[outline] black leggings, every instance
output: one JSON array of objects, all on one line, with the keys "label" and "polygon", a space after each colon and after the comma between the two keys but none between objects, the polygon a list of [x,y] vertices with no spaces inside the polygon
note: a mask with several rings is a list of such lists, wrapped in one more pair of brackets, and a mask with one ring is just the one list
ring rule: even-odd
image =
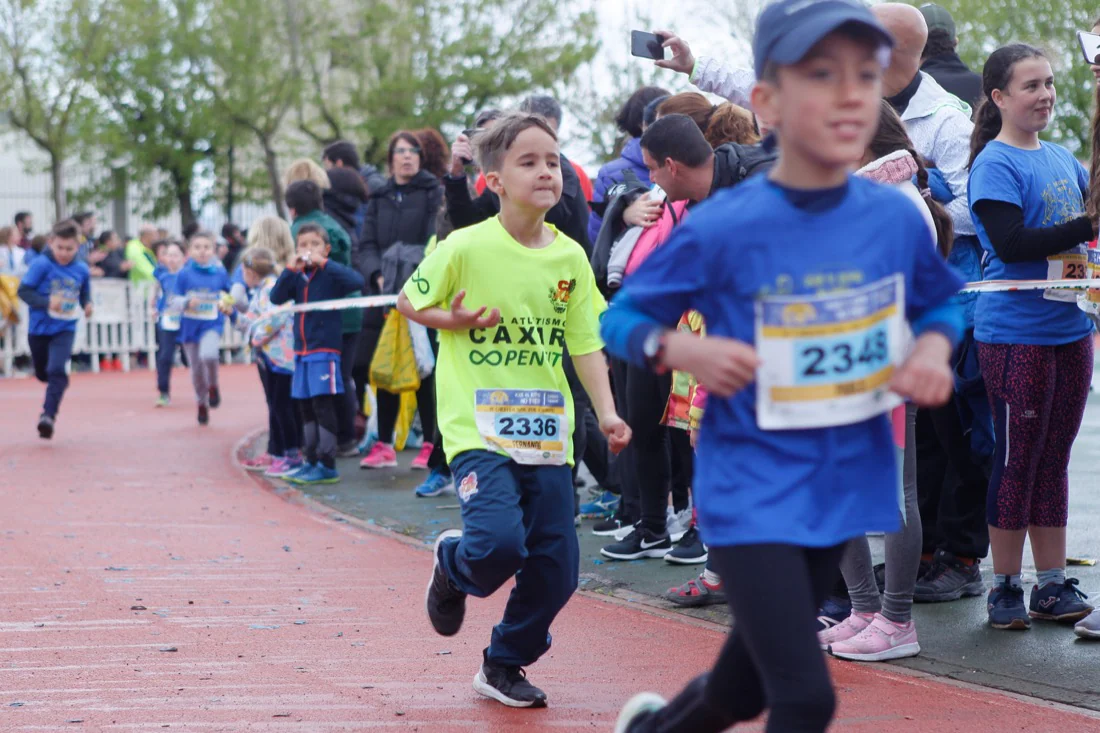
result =
[{"label": "black leggings", "polygon": [[262,354],[257,359],[258,370],[263,385],[269,413],[269,427],[268,454],[274,457],[283,457],[299,450],[301,443],[301,428],[298,412],[291,397],[291,391],[293,375],[275,372]]},{"label": "black leggings", "polygon": [[[378,415],[378,426],[379,442],[393,445],[395,428],[400,406],[400,395],[379,388],[377,393]],[[435,433],[436,425],[435,377],[434,373],[421,380],[421,385],[416,394],[417,398],[417,407],[421,420],[421,426],[426,440],[430,440]]]},{"label": "black leggings", "polygon": [[637,506],[639,515],[629,519],[640,519],[644,527],[657,534],[665,533],[671,471],[669,428],[661,423],[671,389],[671,375],[658,375],[617,360],[613,364],[617,396],[617,405],[621,415],[633,432],[628,458],[619,460],[624,501]]},{"label": "black leggings", "polygon": [[346,445],[355,442],[355,431],[354,426],[355,416],[358,411],[356,400],[357,391],[353,375],[360,332],[356,332],[343,334],[341,348],[341,376],[344,386],[344,394],[336,396],[337,436],[339,445]]},{"label": "black leggings", "polygon": [[312,464],[319,462],[328,468],[335,468],[335,460],[337,448],[337,429],[336,402],[343,395],[322,395],[303,400],[296,400],[300,412],[304,439],[303,451],[307,462]]},{"label": "black leggings", "polygon": [[[836,702],[823,651],[818,647],[816,611],[836,579],[843,546],[816,548],[771,544],[709,548],[710,561],[723,580],[735,624],[711,672],[696,678],[665,708],[638,721],[631,733],[718,733],[738,723],[752,720],[768,709],[768,733],[823,733],[834,715]],[[777,592],[776,578],[783,578],[782,589]]]}]

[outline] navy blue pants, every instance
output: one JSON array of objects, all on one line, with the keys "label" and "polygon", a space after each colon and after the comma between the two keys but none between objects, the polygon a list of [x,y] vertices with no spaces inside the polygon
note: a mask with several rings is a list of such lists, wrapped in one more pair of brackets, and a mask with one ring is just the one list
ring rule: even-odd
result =
[{"label": "navy blue pants", "polygon": [[65,331],[51,335],[27,335],[36,377],[39,381],[47,384],[43,409],[43,413],[51,417],[56,417],[63,396],[69,384],[69,377],[66,371],[66,365],[71,356],[76,331]]},{"label": "navy blue pants", "polygon": [[170,395],[170,377],[174,362],[175,353],[178,349],[177,339],[179,331],[167,331],[156,325],[156,336],[158,348],[156,358],[157,389],[160,394]]},{"label": "navy blue pants", "polygon": [[460,498],[464,528],[462,538],[444,542],[440,554],[447,576],[456,587],[476,598],[488,597],[515,576],[516,584],[507,603],[502,621],[494,628],[487,656],[496,665],[529,666],[551,648],[550,625],[577,588],[579,567],[579,545],[573,519],[573,486],[570,466],[526,466],[517,464],[507,457],[486,451],[469,451],[459,455],[450,463]]}]

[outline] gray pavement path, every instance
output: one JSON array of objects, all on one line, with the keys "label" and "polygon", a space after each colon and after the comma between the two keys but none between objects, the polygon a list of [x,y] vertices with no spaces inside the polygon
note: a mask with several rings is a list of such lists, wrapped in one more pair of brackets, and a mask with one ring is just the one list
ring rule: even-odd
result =
[{"label": "gray pavement path", "polygon": [[[896,663],[906,667],[959,680],[1100,711],[1100,643],[1077,641],[1070,627],[1038,623],[1027,633],[993,631],[986,625],[985,598],[974,598],[947,604],[917,605],[914,614],[923,650],[921,656]],[[307,495],[343,513],[431,544],[440,531],[462,525],[455,496],[418,500],[412,490],[426,475],[407,470],[414,453],[408,450],[400,456],[400,469],[371,472],[359,469],[357,460],[342,459],[339,467],[344,478],[341,484],[303,490]],[[731,621],[723,606],[685,612],[659,597],[663,592],[701,572],[701,566],[679,567],[656,560],[617,563],[603,560],[598,553],[605,541],[588,531],[592,523],[586,521],[579,531],[582,551],[582,588],[723,623]],[[1071,504],[1068,555],[1100,560],[1100,392],[1091,398],[1071,462]],[[1100,566],[1070,567],[1069,574],[1080,579],[1081,589],[1100,604]],[[1035,581],[1030,548],[1025,557],[1025,585]],[[882,560],[882,540],[871,538],[877,562]],[[987,585],[993,580],[989,560],[982,563]]]}]

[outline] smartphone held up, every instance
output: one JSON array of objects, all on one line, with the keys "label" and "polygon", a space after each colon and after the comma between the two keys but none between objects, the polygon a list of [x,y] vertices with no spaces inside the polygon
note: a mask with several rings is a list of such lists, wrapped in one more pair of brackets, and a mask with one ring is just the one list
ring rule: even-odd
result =
[{"label": "smartphone held up", "polygon": [[1081,31],[1077,31],[1077,35],[1084,58],[1086,62],[1092,65],[1100,65],[1100,35]]},{"label": "smartphone held up", "polygon": [[631,32],[631,54],[636,57],[654,60],[663,60],[665,57],[665,50],[663,44],[666,39],[664,36],[648,32],[635,30]]}]

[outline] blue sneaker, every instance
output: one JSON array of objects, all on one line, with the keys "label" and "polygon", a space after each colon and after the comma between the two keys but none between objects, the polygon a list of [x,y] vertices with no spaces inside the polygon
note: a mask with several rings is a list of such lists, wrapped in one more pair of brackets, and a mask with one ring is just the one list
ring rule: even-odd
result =
[{"label": "blue sneaker", "polygon": [[455,494],[453,477],[449,473],[445,473],[439,468],[432,470],[427,480],[415,489],[415,496],[422,498],[430,498],[437,497],[443,494]]},{"label": "blue sneaker", "polygon": [[602,493],[591,501],[580,505],[579,510],[581,516],[585,518],[592,518],[603,519],[610,518],[618,507],[621,500],[620,496],[604,489]]},{"label": "blue sneaker", "polygon": [[839,599],[832,597],[828,597],[824,602],[819,612],[817,619],[819,624],[818,631],[825,631],[841,623],[849,617],[852,611],[852,606],[850,600]]},{"label": "blue sneaker", "polygon": [[281,476],[282,479],[289,482],[294,482],[296,478],[309,472],[314,468],[316,464],[312,464],[304,460],[300,465],[294,470]]},{"label": "blue sneaker", "polygon": [[1031,618],[1067,622],[1075,622],[1085,618],[1093,611],[1093,607],[1084,601],[1089,597],[1077,588],[1079,581],[1075,578],[1067,578],[1064,584],[1048,583],[1041,588],[1034,586],[1031,592],[1029,605]]},{"label": "blue sneaker", "polygon": [[992,628],[1006,630],[1026,630],[1030,628],[1031,622],[1023,600],[1024,594],[1023,589],[1014,587],[1007,582],[995,587],[989,593],[987,604],[989,624]]},{"label": "blue sneaker", "polygon": [[339,482],[340,478],[338,471],[334,468],[328,468],[321,464],[315,464],[312,469],[288,480],[298,485],[309,485],[332,484]]}]

